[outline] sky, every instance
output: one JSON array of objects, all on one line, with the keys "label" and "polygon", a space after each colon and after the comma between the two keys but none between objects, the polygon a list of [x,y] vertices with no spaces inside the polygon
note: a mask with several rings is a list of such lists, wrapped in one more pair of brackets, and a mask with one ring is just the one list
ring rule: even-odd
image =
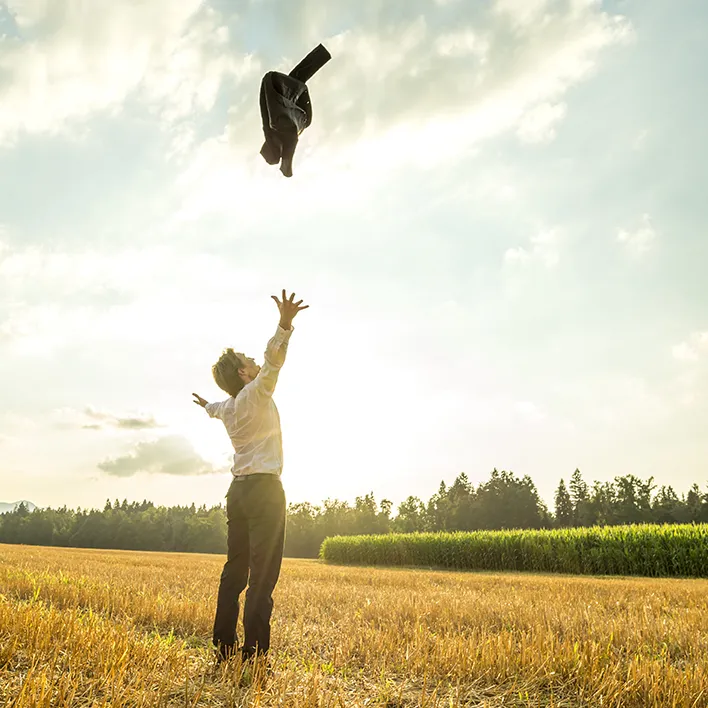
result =
[{"label": "sky", "polygon": [[[0,501],[30,500],[39,506],[102,507],[106,499],[151,500],[157,504],[220,504],[229,485],[232,449],[223,427],[192,402],[192,391],[211,401],[226,398],[212,380],[211,367],[226,346],[261,359],[279,318],[271,296],[286,288],[311,307],[299,314],[275,395],[283,426],[285,491],[289,502],[352,499],[369,492],[398,504],[410,494],[426,498],[463,471],[476,486],[495,468],[530,476],[549,507],[559,481],[579,468],[588,482],[630,473],[682,492],[708,481],[708,239],[707,166],[708,5],[699,0],[670,3],[659,0],[331,0],[157,0],[115,3],[107,0],[0,0]],[[309,83],[315,118],[298,145],[291,180],[263,161],[258,92],[265,71],[288,71],[321,41],[334,57]]]}]

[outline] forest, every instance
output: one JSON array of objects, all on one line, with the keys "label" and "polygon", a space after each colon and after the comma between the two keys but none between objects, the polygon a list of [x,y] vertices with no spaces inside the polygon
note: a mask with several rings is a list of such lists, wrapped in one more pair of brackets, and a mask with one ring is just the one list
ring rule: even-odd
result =
[{"label": "forest", "polygon": [[[392,502],[384,499],[378,503],[372,493],[357,497],[353,503],[328,499],[321,504],[297,503],[288,505],[285,556],[313,558],[318,556],[321,544],[327,536],[344,535],[453,531],[586,527],[639,523],[662,524],[708,522],[708,494],[694,483],[687,493],[679,495],[671,486],[657,487],[652,478],[643,480],[631,474],[616,477],[613,481],[587,483],[576,468],[567,485],[562,478],[555,492],[553,509],[548,509],[531,478],[494,469],[487,480],[474,487],[463,472],[448,486],[443,480],[435,493],[426,501],[411,495],[394,510]],[[87,548],[214,553],[226,553],[226,518],[224,506],[156,506],[150,501],[135,502],[107,500],[103,509],[39,508],[31,512],[22,504],[16,510],[0,515],[0,543]]]}]

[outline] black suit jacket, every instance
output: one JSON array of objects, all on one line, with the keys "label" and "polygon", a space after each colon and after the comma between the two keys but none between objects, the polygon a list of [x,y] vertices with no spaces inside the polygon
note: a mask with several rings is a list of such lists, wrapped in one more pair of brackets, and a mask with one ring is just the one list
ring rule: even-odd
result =
[{"label": "black suit jacket", "polygon": [[308,89],[306,82],[331,59],[331,55],[321,43],[301,61],[288,75],[273,71],[266,73],[261,82],[260,99],[260,106],[265,142],[261,150],[261,154],[269,165],[281,163],[281,172],[287,177],[292,177],[292,163],[299,136],[312,122],[312,108]]}]

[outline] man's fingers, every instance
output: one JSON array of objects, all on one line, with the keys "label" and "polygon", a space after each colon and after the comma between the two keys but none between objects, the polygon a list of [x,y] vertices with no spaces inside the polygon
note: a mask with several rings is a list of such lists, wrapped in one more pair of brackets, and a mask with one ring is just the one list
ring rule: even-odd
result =
[{"label": "man's fingers", "polygon": [[282,303],[274,296],[270,296],[278,303],[279,307],[289,307],[296,308],[296,311],[299,311],[303,309],[307,309],[309,306],[300,307],[303,301],[302,299],[296,302],[294,301],[295,295],[294,291],[288,298],[285,288],[282,292]]}]

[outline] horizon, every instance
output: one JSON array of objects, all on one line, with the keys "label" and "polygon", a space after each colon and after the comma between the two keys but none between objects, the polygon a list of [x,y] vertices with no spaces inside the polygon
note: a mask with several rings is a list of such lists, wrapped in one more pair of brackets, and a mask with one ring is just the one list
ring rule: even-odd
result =
[{"label": "horizon", "polygon": [[[117,4],[101,8],[56,0],[56,5],[0,0],[0,383],[0,497],[32,500],[38,507],[102,508],[106,499],[151,499],[157,505],[218,505],[227,491],[232,450],[223,426],[192,403],[192,390],[213,402],[228,397],[215,386],[210,370],[224,348],[234,347],[259,361],[279,318],[270,296],[285,287],[311,307],[299,315],[275,395],[282,421],[287,501],[352,500],[369,492],[398,506],[409,494],[425,499],[464,471],[475,487],[495,468],[530,477],[550,510],[557,485],[578,467],[588,483],[631,473],[685,493],[694,482],[705,488],[708,457],[708,282],[705,278],[708,162],[701,97],[708,72],[708,5],[692,0],[678,8],[656,0],[496,0],[486,5],[447,0],[413,0],[404,6],[305,3],[297,10],[283,0],[249,3],[155,0],[149,10]],[[288,70],[321,41],[333,58],[309,83],[315,121],[300,138],[291,180],[263,161],[258,91],[266,70]]]},{"label": "horizon", "polygon": [[[160,504],[146,498],[127,498],[120,499],[116,498],[112,499],[106,498],[102,505],[82,507],[66,505],[68,509],[75,510],[80,509],[84,511],[96,510],[101,511],[107,502],[112,504],[121,503],[134,504],[149,503],[156,507],[165,506],[192,506],[212,508],[219,506],[225,506],[223,500],[211,504],[207,503],[198,504],[194,501],[177,504]],[[369,490],[349,499],[344,499],[333,497],[317,501],[305,500],[300,500],[300,502],[310,503],[314,508],[322,508],[324,501],[337,501],[353,505],[357,497],[361,498],[372,493],[378,507],[382,506],[380,502],[387,501],[385,497],[377,497],[373,491]],[[696,482],[689,485],[686,489],[676,488],[672,485],[660,485],[654,480],[654,490],[652,494],[652,501],[664,486],[673,490],[680,499],[684,499],[690,490],[696,486],[702,491],[700,483]],[[426,505],[437,492],[441,483],[445,483],[446,489],[450,489],[456,480],[440,480],[435,488],[428,494],[417,497]],[[22,503],[29,504],[36,509],[44,509],[53,507],[42,507],[36,504],[29,499],[21,499],[13,502],[5,502],[0,499],[0,506],[17,506]],[[551,515],[555,514],[555,499],[546,500],[539,494],[539,498]],[[587,479],[582,475],[582,471],[578,470],[591,492],[595,483],[600,480]],[[571,475],[559,479],[558,487],[562,481],[568,491]],[[391,516],[396,516],[401,502],[393,504]],[[518,475],[511,472],[518,480],[523,479],[524,475]],[[645,482],[649,480],[639,477],[639,482]],[[410,497],[415,495],[408,495],[400,501],[405,501]],[[477,489],[480,485],[472,485],[472,489]],[[288,502],[288,506],[298,502]],[[490,480],[482,480],[483,484]],[[606,480],[612,483],[616,480]],[[704,488],[708,490],[708,483]],[[502,473],[506,470],[497,470]]]}]

